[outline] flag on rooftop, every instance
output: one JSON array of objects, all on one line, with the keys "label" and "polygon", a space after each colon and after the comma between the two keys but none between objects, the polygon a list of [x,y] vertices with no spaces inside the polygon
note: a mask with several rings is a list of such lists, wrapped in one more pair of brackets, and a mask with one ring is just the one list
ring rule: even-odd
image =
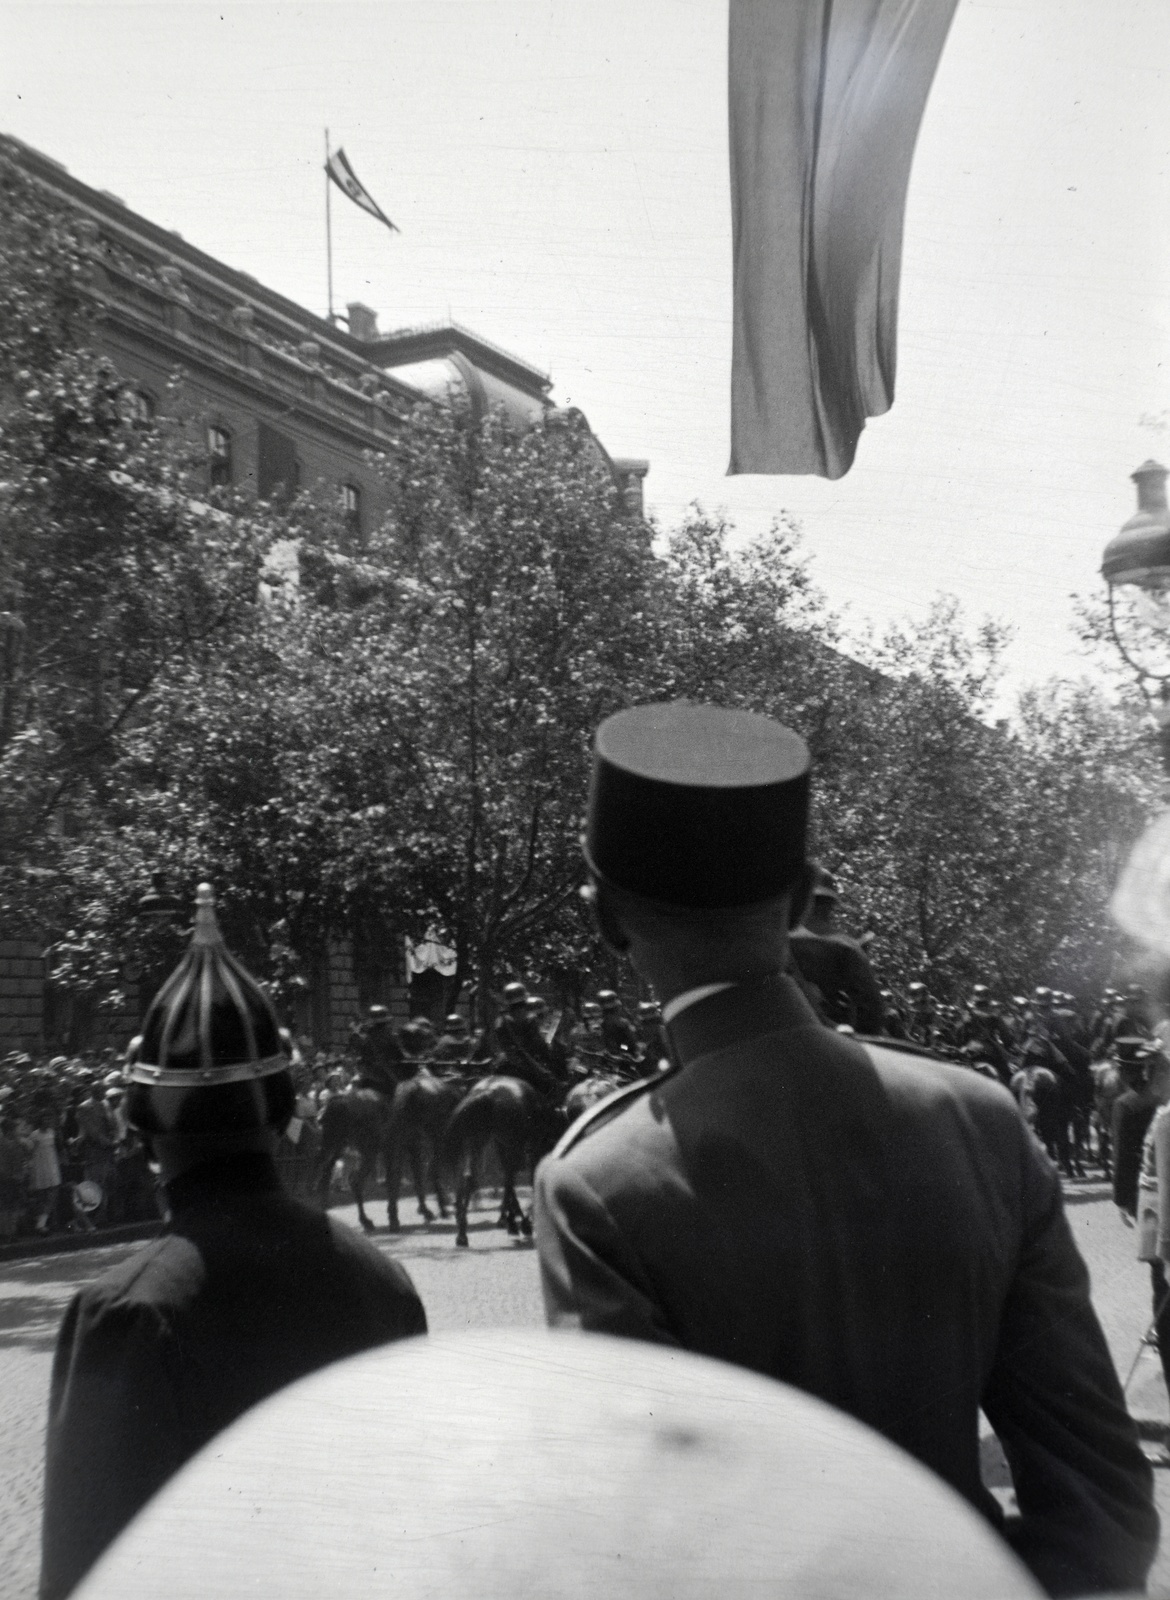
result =
[{"label": "flag on rooftop", "polygon": [[356,176],[343,149],[339,148],[327,155],[326,170],[329,178],[359,207],[382,222],[393,231],[401,231],[384,213]]}]

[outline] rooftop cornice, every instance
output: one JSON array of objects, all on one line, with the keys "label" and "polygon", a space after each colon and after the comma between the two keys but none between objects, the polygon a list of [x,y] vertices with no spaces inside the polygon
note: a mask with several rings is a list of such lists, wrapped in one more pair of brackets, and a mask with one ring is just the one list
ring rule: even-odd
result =
[{"label": "rooftop cornice", "polygon": [[553,385],[549,375],[456,322],[447,322],[388,331],[378,335],[377,339],[362,342],[359,347],[380,366],[390,366],[446,357],[453,352],[461,353],[478,368],[511,383],[535,399],[545,401]]},{"label": "rooftop cornice", "polygon": [[281,326],[286,336],[295,340],[315,339],[324,352],[359,372],[381,373],[382,384],[415,404],[426,398],[410,385],[384,372],[371,357],[373,347],[259,282],[249,274],[229,266],[126,206],[119,198],[93,188],[72,176],[63,165],[9,134],[0,134],[0,146],[18,161],[28,174],[99,222],[102,232],[124,244],[153,256],[157,264],[178,266],[194,287],[216,290],[237,304],[250,306],[260,315]]}]

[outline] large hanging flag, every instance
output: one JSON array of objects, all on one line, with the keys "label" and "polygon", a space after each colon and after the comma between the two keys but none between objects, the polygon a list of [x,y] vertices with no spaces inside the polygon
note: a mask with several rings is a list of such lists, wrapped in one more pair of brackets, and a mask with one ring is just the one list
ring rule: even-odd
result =
[{"label": "large hanging flag", "polygon": [[888,411],[894,399],[897,309],[904,207],[918,128],[957,0],[730,0],[729,88],[734,288],[730,473],[815,474],[835,479],[849,471],[865,419]]},{"label": "large hanging flag", "polygon": [[384,213],[358,179],[341,147],[327,155],[325,169],[329,178],[359,207],[380,221],[393,231],[400,231]]}]

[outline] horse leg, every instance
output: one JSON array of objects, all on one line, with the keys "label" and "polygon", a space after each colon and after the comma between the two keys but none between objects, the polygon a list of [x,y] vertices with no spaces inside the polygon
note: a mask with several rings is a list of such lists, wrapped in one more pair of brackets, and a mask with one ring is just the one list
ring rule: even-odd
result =
[{"label": "horse leg", "polygon": [[335,1145],[331,1143],[324,1146],[319,1155],[314,1189],[319,1203],[323,1209],[327,1209],[333,1174],[339,1152]]},{"label": "horse leg", "polygon": [[430,1160],[431,1182],[435,1195],[440,1217],[444,1219],[448,1217],[450,1208],[444,1186],[441,1158],[437,1150],[432,1150]]},{"label": "horse leg", "polygon": [[415,1187],[418,1213],[426,1222],[434,1221],[434,1215],[426,1205],[426,1167],[421,1146],[421,1139],[416,1137],[412,1142],[410,1152],[413,1182]]},{"label": "horse leg", "polygon": [[396,1145],[388,1145],[384,1154],[388,1229],[393,1232],[401,1231],[397,1205],[400,1186],[400,1153]]},{"label": "horse leg", "polygon": [[456,1236],[455,1243],[457,1247],[469,1247],[467,1228],[468,1211],[474,1183],[473,1175],[469,1171],[458,1178],[455,1197]]},{"label": "horse leg", "polygon": [[516,1163],[512,1156],[500,1151],[503,1178],[503,1205],[501,1215],[501,1225],[505,1226],[509,1235],[515,1237],[519,1231],[518,1214],[520,1210],[514,1186]]},{"label": "horse leg", "polygon": [[365,1232],[370,1233],[375,1232],[375,1226],[366,1213],[364,1207],[364,1198],[367,1175],[374,1164],[370,1159],[369,1151],[361,1151],[359,1163],[350,1176],[351,1191],[356,1202],[359,1222]]}]

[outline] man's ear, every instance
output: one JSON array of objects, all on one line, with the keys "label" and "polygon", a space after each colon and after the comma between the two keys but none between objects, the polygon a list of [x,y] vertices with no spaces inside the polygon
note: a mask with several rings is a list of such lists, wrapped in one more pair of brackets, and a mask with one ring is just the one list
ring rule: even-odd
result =
[{"label": "man's ear", "polygon": [[794,929],[801,924],[809,908],[815,883],[815,874],[812,865],[806,860],[790,891],[789,920],[789,929]]},{"label": "man's ear", "polygon": [[580,891],[581,898],[590,908],[596,928],[606,946],[616,954],[626,954],[630,946],[630,940],[614,916],[611,909],[605,902],[596,885],[591,883],[583,886]]}]

